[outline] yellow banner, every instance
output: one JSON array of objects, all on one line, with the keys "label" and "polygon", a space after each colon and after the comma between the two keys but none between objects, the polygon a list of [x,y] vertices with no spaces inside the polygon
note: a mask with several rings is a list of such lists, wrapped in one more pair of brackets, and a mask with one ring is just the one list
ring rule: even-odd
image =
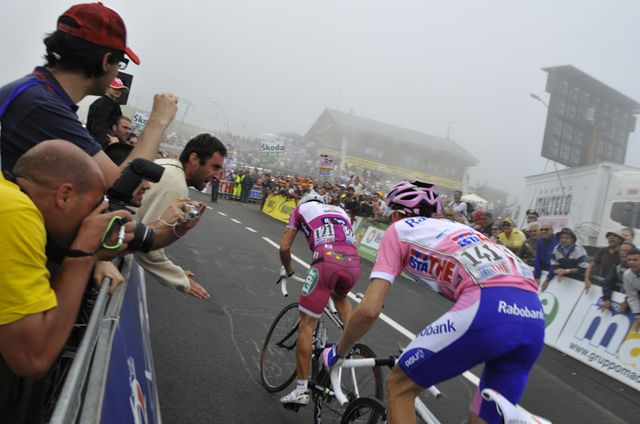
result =
[{"label": "yellow banner", "polygon": [[[386,165],[382,163],[355,157],[353,156],[347,156],[347,164],[393,174],[404,178],[417,180],[431,183],[453,189],[460,189],[461,183],[457,181],[412,170],[403,168]],[[319,154],[325,154],[334,155],[334,157],[340,157],[340,152],[336,150],[324,148],[319,149]]]},{"label": "yellow banner", "polygon": [[269,195],[266,200],[262,212],[274,218],[286,223],[288,222],[291,212],[295,209],[296,205],[295,199],[294,200],[282,195]]}]

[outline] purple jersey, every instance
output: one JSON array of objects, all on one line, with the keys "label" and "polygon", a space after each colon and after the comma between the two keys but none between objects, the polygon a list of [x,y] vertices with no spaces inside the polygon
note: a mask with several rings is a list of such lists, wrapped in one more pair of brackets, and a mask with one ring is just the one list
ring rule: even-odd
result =
[{"label": "purple jersey", "polygon": [[329,205],[314,201],[305,203],[297,207],[291,214],[287,227],[296,230],[302,230],[312,250],[320,246],[328,244],[347,244],[355,247],[355,241],[349,216],[342,208],[333,205]]}]

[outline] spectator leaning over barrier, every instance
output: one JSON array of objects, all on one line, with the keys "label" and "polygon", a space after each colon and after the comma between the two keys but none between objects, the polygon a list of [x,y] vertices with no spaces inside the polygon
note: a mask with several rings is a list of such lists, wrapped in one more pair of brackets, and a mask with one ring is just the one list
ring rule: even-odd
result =
[{"label": "spectator leaning over barrier", "polygon": [[[21,422],[38,422],[35,402],[31,404],[33,385],[39,382],[21,377],[38,377],[46,373],[61,351],[74,325],[90,273],[97,259],[105,260],[123,252],[133,237],[133,222],[123,223],[126,232],[120,240],[117,226],[111,233],[116,235],[104,241],[110,244],[122,243],[114,250],[101,249],[103,234],[112,219],[119,217],[130,219],[132,214],[123,210],[104,214],[107,205],[104,201],[105,184],[101,169],[85,152],[67,141],[52,140],[43,142],[26,153],[18,160],[14,169],[15,183],[0,177],[0,289],[0,415],[2,423]],[[48,254],[46,249],[51,241],[65,250],[65,257],[52,280],[47,266]]]},{"label": "spectator leaning over barrier", "polygon": [[[587,253],[583,246],[577,243],[577,238],[572,230],[568,228],[563,228],[556,235],[559,242],[553,250],[551,260],[551,269],[560,282],[564,277],[582,280],[584,273],[587,268],[589,263]],[[548,284],[543,284],[542,288],[543,292],[547,288]],[[588,292],[590,285],[585,284],[585,291]]]},{"label": "spectator leaning over barrier", "polygon": [[498,243],[503,245],[515,253],[518,253],[522,244],[523,244],[526,239],[524,233],[514,228],[512,220],[509,218],[505,218],[502,222],[502,232],[498,236]]},{"label": "spectator leaning over barrier", "polygon": [[626,295],[626,300],[632,312],[635,316],[635,321],[634,325],[637,333],[640,329],[640,250],[633,248],[627,254],[626,260],[629,268],[624,272],[623,277],[624,287]]},{"label": "spectator leaning over barrier", "polygon": [[95,140],[104,147],[110,143],[109,134],[111,127],[118,117],[122,116],[121,107],[117,101],[120,97],[128,88],[123,84],[122,80],[116,77],[107,88],[105,93],[91,104],[88,113],[86,127]]},{"label": "spectator leaning over barrier", "polygon": [[611,269],[620,263],[620,260],[618,250],[624,241],[624,239],[620,231],[613,231],[613,230],[606,233],[608,247],[604,247],[598,250],[586,269],[584,278],[585,284],[589,288],[592,284],[592,275],[596,277],[597,283],[601,283]]},{"label": "spectator leaning over barrier", "polygon": [[[623,274],[628,268],[626,260],[629,251],[636,247],[631,242],[625,241],[618,250],[620,261],[620,263],[610,269],[603,282],[602,287],[602,301],[601,310],[603,311],[611,307],[611,296],[614,291],[623,291]],[[626,302],[620,304],[619,312],[625,311],[628,306]]]},{"label": "spectator leaning over barrier", "polygon": [[554,277],[553,269],[551,267],[551,260],[554,249],[558,243],[558,241],[553,231],[552,224],[545,222],[539,224],[539,236],[536,242],[536,248],[534,260],[534,276],[538,285],[540,285],[540,279],[543,271],[547,271],[547,274],[543,283],[543,291],[547,288],[549,283]]},{"label": "spectator leaning over barrier", "polygon": [[[186,206],[188,195],[188,186],[192,186],[199,190],[203,189],[206,184],[214,175],[221,176],[223,171],[223,163],[227,153],[226,147],[220,140],[208,134],[200,134],[187,143],[178,160],[168,159],[160,159],[155,162],[165,167],[165,171],[159,182],[153,185],[142,201],[142,205],[137,212],[138,218],[144,223],[149,223],[158,219],[174,202],[182,200]],[[190,277],[195,276],[191,271],[186,271],[172,262],[166,255],[163,248],[146,253],[135,253],[136,257],[141,266],[158,279],[162,284],[181,291],[197,298],[204,299],[209,297],[208,291]],[[190,205],[197,210],[198,214],[184,219],[175,224],[167,223],[171,228],[176,240],[181,237],[198,223],[201,215],[206,209],[206,204],[191,201]]]},{"label": "spectator leaning over barrier", "polygon": [[518,256],[526,262],[530,266],[534,266],[534,261],[536,249],[536,244],[538,237],[538,230],[539,226],[537,222],[533,222],[528,225],[527,239],[523,243],[520,248],[518,252]]},{"label": "spectator leaning over barrier", "polygon": [[[17,159],[26,151],[43,140],[54,139],[64,139],[80,147],[96,161],[102,170],[107,187],[111,186],[120,173],[120,169],[104,154],[99,143],[95,141],[76,115],[77,103],[88,95],[102,95],[121,69],[128,63],[127,55],[136,65],[140,63],[138,57],[126,46],[126,31],[122,18],[114,11],[99,3],[88,3],[73,6],[59,17],[56,31],[48,35],[44,41],[46,47],[45,66],[36,68],[31,74],[0,88],[0,122],[1,126],[0,141],[3,172],[11,172]],[[174,117],[177,109],[177,98],[170,94],[160,94],[155,96],[148,124],[129,158],[142,157],[154,161],[162,134]]]}]

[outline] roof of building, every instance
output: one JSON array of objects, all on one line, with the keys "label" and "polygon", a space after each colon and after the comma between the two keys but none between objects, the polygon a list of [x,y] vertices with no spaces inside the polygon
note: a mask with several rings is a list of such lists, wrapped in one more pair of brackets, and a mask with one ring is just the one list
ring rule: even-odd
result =
[{"label": "roof of building", "polygon": [[342,112],[332,109],[327,108],[323,113],[328,115],[343,129],[348,129],[358,132],[364,132],[412,144],[424,148],[449,154],[471,165],[476,165],[479,161],[463,148],[453,141],[412,130],[384,123],[352,114]]}]

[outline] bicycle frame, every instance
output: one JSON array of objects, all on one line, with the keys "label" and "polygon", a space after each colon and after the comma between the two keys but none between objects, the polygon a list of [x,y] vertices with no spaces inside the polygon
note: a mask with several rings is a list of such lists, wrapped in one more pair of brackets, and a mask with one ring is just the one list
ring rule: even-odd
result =
[{"label": "bicycle frame", "polygon": [[[330,375],[332,394],[341,405],[345,406],[348,402],[348,400],[342,391],[341,384],[342,371],[344,368],[353,370],[355,368],[376,367],[385,366],[394,367],[396,358],[390,357],[387,358],[346,359],[338,366],[332,368]],[[439,420],[435,417],[424,403],[416,396],[415,405],[416,414],[428,424],[440,424]],[[433,385],[426,390],[435,398],[440,400],[442,393]]]}]

